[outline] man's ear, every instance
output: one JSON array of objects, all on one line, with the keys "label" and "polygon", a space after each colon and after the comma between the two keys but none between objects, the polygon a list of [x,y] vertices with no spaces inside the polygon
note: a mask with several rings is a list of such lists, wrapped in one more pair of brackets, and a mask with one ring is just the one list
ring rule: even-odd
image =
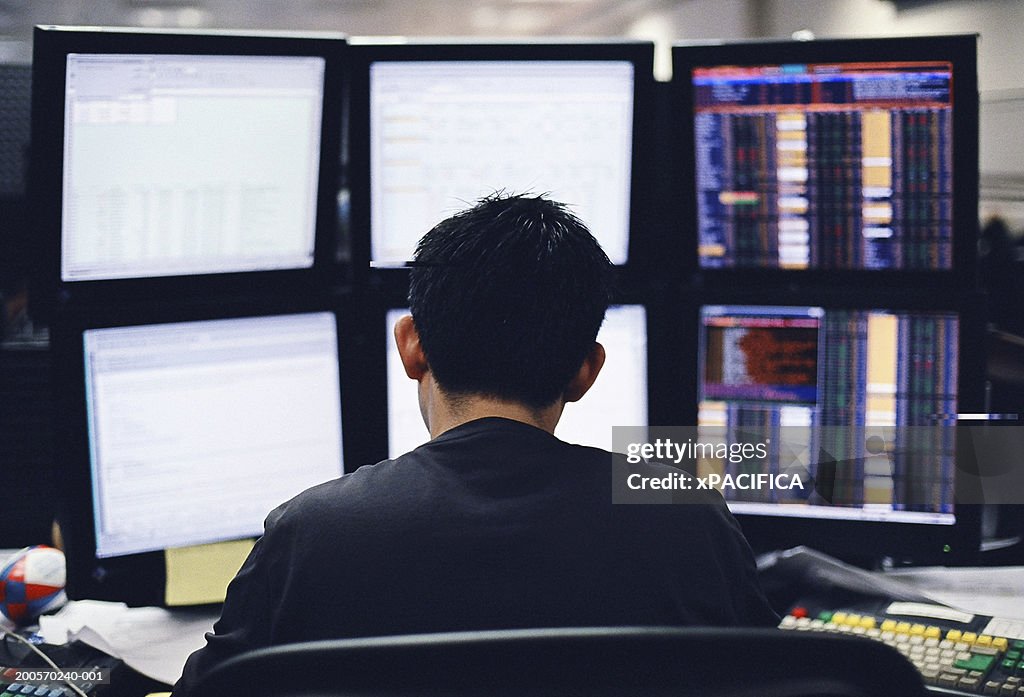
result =
[{"label": "man's ear", "polygon": [[420,381],[429,369],[427,361],[420,342],[420,338],[411,315],[405,315],[399,319],[395,326],[394,334],[398,349],[405,372],[409,378]]},{"label": "man's ear", "polygon": [[606,353],[602,344],[595,342],[592,348],[585,358],[576,374],[566,389],[564,395],[564,401],[568,403],[578,401],[587,393],[594,383],[606,360]]}]

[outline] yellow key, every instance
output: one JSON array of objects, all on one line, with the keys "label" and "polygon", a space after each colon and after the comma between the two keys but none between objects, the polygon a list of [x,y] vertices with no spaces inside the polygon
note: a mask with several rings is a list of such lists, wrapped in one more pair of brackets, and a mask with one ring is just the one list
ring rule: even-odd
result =
[{"label": "yellow key", "polygon": [[921,624],[913,624],[910,630],[910,635],[923,635],[925,631],[925,626]]},{"label": "yellow key", "polygon": [[861,617],[860,626],[866,629],[873,629],[876,625],[876,618],[868,616]]},{"label": "yellow key", "polygon": [[895,629],[896,632],[902,634],[906,634],[910,632],[911,628],[911,624],[908,622],[899,622]]},{"label": "yellow key", "polygon": [[974,632],[964,632],[961,638],[961,641],[970,644],[974,644],[977,640],[977,634]]},{"label": "yellow key", "polygon": [[895,631],[897,624],[896,620],[891,619],[887,619],[882,622],[881,628],[882,632]]},{"label": "yellow key", "polygon": [[847,616],[847,613],[843,612],[835,612],[832,617],[832,623],[839,625],[845,624]]},{"label": "yellow key", "polygon": [[992,641],[993,637],[989,635],[983,634],[977,637],[976,646],[991,646]]},{"label": "yellow key", "polygon": [[937,639],[941,637],[941,631],[939,627],[935,626],[928,626],[925,631],[924,636],[927,638],[935,638]]},{"label": "yellow key", "polygon": [[859,625],[861,619],[861,615],[853,613],[851,613],[846,616],[844,624],[853,627]]},{"label": "yellow key", "polygon": [[1008,646],[1008,641],[1006,637],[996,637],[992,639],[992,647],[1003,651],[1007,650]]},{"label": "yellow key", "polygon": [[962,638],[962,631],[957,629],[952,629],[947,632],[946,639],[950,641],[956,642],[960,642]]}]

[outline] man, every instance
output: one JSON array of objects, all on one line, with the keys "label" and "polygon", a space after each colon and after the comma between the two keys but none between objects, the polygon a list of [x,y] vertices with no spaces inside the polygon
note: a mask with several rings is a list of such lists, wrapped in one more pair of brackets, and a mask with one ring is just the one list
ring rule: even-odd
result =
[{"label": "man", "polygon": [[[751,552],[717,492],[693,492],[681,506],[612,504],[613,473],[628,465],[603,450],[565,444],[552,435],[565,404],[582,398],[600,373],[606,355],[595,339],[609,301],[612,265],[584,225],[561,205],[540,197],[494,196],[436,226],[420,241],[410,279],[411,314],[397,322],[395,337],[406,373],[418,382],[420,408],[433,440],[402,457],[367,467],[307,491],[269,514],[265,533],[229,589],[222,616],[206,646],[190,658],[174,695],[186,695],[200,674],[228,656],[267,645],[329,638],[508,628],[627,625],[756,625],[776,622],[758,587]],[[666,473],[662,466],[639,463],[630,470],[655,476]]]}]

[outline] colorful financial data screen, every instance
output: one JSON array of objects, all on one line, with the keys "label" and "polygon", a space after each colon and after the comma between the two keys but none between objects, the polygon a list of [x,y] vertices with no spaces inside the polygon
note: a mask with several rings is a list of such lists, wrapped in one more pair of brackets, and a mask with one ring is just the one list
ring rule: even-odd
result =
[{"label": "colorful financial data screen", "polygon": [[959,371],[959,315],[949,312],[750,305],[707,306],[701,309],[699,431],[701,439],[765,443],[767,456],[738,463],[708,459],[698,464],[703,473],[774,475],[799,471],[810,484],[803,490],[722,491],[736,513],[940,524],[954,523],[955,457],[954,423],[957,410]]},{"label": "colorful financial data screen", "polygon": [[705,316],[706,359],[704,369],[704,396],[713,399],[740,399],[803,403],[815,403],[817,396],[817,358],[820,314],[810,313],[807,317],[767,316]]},{"label": "colorful financial data screen", "polygon": [[953,266],[953,69],[952,62],[911,62],[907,61],[700,67],[692,70],[697,203],[700,265],[705,268],[948,270]]}]

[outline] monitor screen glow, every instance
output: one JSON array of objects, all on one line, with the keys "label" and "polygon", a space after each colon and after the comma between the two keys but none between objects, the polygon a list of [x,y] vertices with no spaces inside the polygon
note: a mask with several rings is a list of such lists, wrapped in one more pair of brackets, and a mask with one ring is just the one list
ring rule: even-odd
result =
[{"label": "monitor screen glow", "polygon": [[435,224],[494,191],[544,194],[568,205],[585,222],[615,264],[625,264],[628,254],[633,126],[634,68],[628,61],[378,61],[370,66],[371,259],[376,266],[395,266],[412,259],[416,241]]},{"label": "monitor screen glow", "polygon": [[336,320],[330,312],[179,323],[91,329],[83,335],[87,406],[97,557],[108,557],[261,535],[264,518],[273,508],[309,487],[341,475],[343,467],[339,371]]},{"label": "monitor screen glow", "polygon": [[61,279],[68,282],[308,268],[313,265],[319,176],[325,59],[313,56],[249,56],[97,54],[71,53],[66,58],[61,245]]}]

